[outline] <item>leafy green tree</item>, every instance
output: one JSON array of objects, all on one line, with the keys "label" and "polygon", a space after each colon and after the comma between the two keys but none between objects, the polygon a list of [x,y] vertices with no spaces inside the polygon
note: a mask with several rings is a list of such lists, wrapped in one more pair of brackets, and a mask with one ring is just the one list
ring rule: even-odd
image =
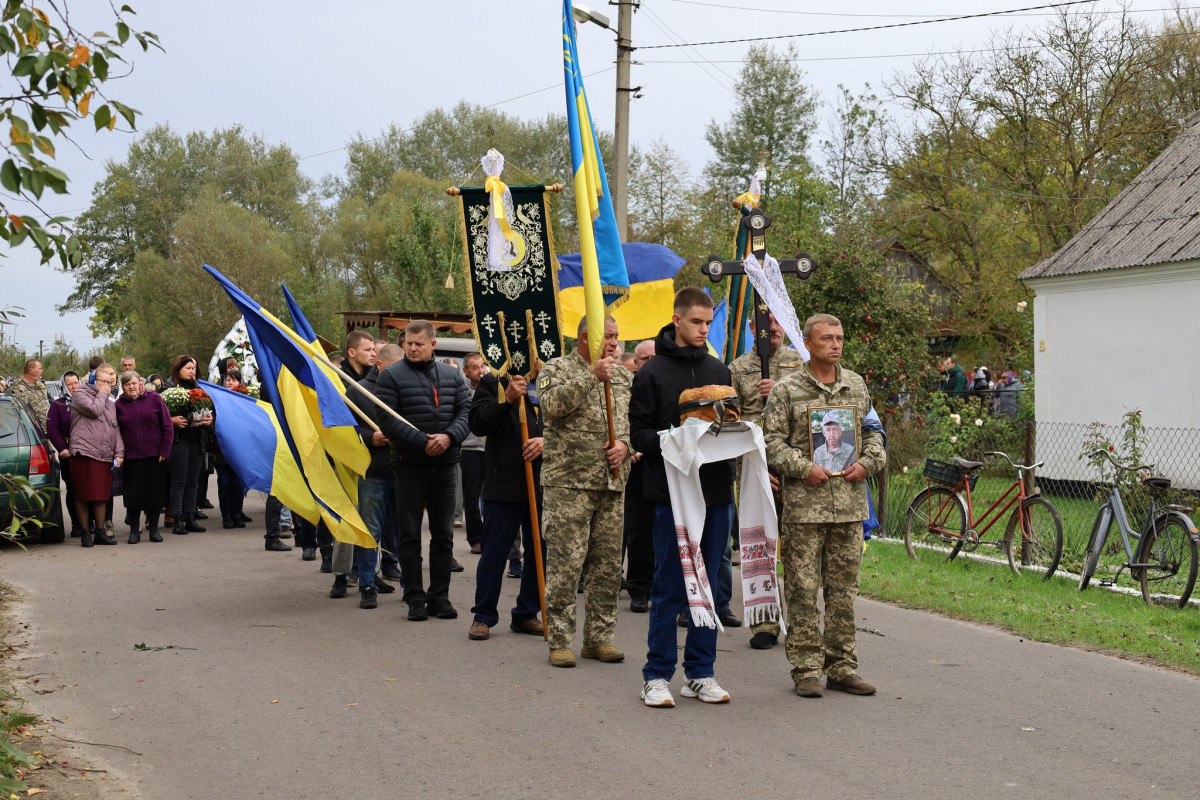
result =
[{"label": "leafy green tree", "polygon": [[284,314],[282,297],[277,284],[291,280],[297,270],[284,237],[261,216],[210,191],[193,202],[172,227],[174,240],[169,257],[149,248],[139,251],[134,257],[126,301],[133,312],[127,344],[144,368],[165,369],[176,354],[190,352],[206,364],[216,344],[238,318],[238,313],[218,283],[201,270],[201,264],[210,264],[278,316]]},{"label": "leafy green tree", "polygon": [[89,256],[71,269],[77,286],[61,310],[98,309],[92,328],[103,335],[128,333],[137,314],[127,299],[137,255],[150,252],[167,261],[175,260],[178,237],[174,227],[200,196],[215,194],[255,215],[276,231],[302,230],[313,208],[304,202],[313,185],[299,170],[296,155],[285,145],[272,145],[237,126],[209,133],[194,132],[181,137],[165,125],[155,126],[131,145],[125,161],[106,163],[106,177],[95,187],[93,203],[79,218],[79,234],[92,244]]},{"label": "leafy green tree", "polygon": [[[98,32],[88,36],[73,26],[65,3],[46,2],[44,10],[30,0],[6,0],[0,15],[0,53],[7,57],[13,81],[0,98],[0,118],[11,127],[0,169],[0,237],[14,247],[29,241],[40,251],[42,264],[56,258],[63,267],[78,266],[84,257],[84,242],[64,227],[70,221],[64,217],[49,218],[39,203],[46,189],[57,194],[66,194],[68,175],[50,163],[56,156],[56,142],[68,137],[71,124],[91,116],[96,130],[114,130],[120,119],[132,130],[139,112],[106,94],[111,80],[122,76],[115,73],[125,61],[124,52],[131,39],[145,51],[152,47],[161,49],[156,34],[132,28],[127,20],[136,13],[126,4],[112,14],[115,34]],[[31,205],[41,217],[19,212],[23,205]]]},{"label": "leafy green tree", "polygon": [[462,270],[464,254],[462,240],[458,233],[456,219],[443,202],[423,199],[409,195],[391,207],[388,220],[389,232],[387,243],[394,260],[387,278],[393,307],[402,309],[459,312],[469,312],[466,284]]},{"label": "leafy green tree", "polygon": [[781,53],[768,45],[754,45],[749,48],[736,84],[733,110],[727,122],[720,126],[714,119],[707,127],[705,137],[714,152],[714,160],[707,165],[707,171],[739,192],[743,192],[765,153],[767,180],[763,187],[763,206],[769,208],[769,198],[788,192],[813,170],[808,154],[811,132],[815,129],[817,102],[815,94],[805,82],[805,74],[793,64],[799,54],[794,44]]}]

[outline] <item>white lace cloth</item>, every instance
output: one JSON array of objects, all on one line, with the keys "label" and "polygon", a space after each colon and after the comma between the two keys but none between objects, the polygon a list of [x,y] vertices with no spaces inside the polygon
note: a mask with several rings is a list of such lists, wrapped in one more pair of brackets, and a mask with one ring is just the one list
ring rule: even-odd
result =
[{"label": "white lace cloth", "polygon": [[754,254],[749,254],[743,262],[743,267],[752,285],[782,328],[792,344],[807,362],[809,353],[804,345],[801,326],[784,284],[783,277],[777,260],[769,254],[765,255],[764,265],[760,265]]},{"label": "white lace cloth", "polygon": [[[488,209],[488,240],[487,247],[488,257],[487,264],[490,271],[512,271],[511,263],[517,256],[513,245],[502,231],[489,202]],[[504,167],[504,156],[497,150],[492,148],[481,159],[481,165],[486,177],[499,179]],[[514,217],[511,193],[506,187],[503,192],[503,205],[506,218],[511,221]]]}]

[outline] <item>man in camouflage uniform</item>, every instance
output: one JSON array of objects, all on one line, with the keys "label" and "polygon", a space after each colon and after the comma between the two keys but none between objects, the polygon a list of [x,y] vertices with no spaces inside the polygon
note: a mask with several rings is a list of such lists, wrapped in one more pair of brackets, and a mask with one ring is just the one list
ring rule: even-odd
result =
[{"label": "man in camouflage uniform", "polygon": [[[617,324],[610,318],[605,321],[603,356],[591,364],[585,318],[580,324],[577,350],[547,362],[536,383],[545,422],[542,479],[544,491],[543,535],[546,543],[546,606],[551,664],[558,667],[576,666],[572,647],[576,629],[577,586],[583,574],[585,621],[581,656],[607,662],[621,662],[625,654],[612,645],[620,587],[623,500],[629,465],[629,434],[628,411],[632,374],[616,364]],[[611,384],[616,443],[609,449],[604,380]]]},{"label": "man in camouflage uniform", "polygon": [[31,409],[42,429],[46,428],[49,409],[49,401],[45,384],[41,379],[43,372],[43,364],[36,359],[28,359],[25,364],[22,376],[9,387],[7,394],[27,404]]},{"label": "man in camouflage uniform", "polygon": [[[874,694],[876,688],[857,675],[854,605],[862,554],[862,521],[869,515],[865,479],[882,468],[886,458],[881,432],[860,429],[860,459],[835,478],[812,460],[811,409],[832,406],[854,406],[859,426],[871,409],[871,400],[863,378],[839,365],[844,337],[841,322],[831,315],[819,314],[809,318],[804,325],[804,342],[810,353],[810,361],[778,384],[770,394],[763,417],[768,464],[782,476],[783,511],[780,535],[788,610],[787,654],[798,696],[821,697],[820,673],[827,673],[827,688],[862,695]],[[825,589],[825,625],[822,639],[816,593],[823,582]]]},{"label": "man in camouflage uniform", "polygon": [[[784,332],[774,315],[770,314],[769,342],[771,355],[768,364],[768,378],[762,378],[761,358],[754,348],[736,359],[730,366],[733,385],[738,395],[743,421],[758,422],[761,418],[766,398],[776,383],[794,372],[803,365],[803,358],[795,349],[783,346]],[[753,649],[768,649],[777,643],[780,630],[779,623],[772,619],[752,625],[750,644]],[[777,513],[779,503],[776,481],[773,476],[772,483],[776,493]],[[752,318],[752,329],[757,334],[756,325]]]}]

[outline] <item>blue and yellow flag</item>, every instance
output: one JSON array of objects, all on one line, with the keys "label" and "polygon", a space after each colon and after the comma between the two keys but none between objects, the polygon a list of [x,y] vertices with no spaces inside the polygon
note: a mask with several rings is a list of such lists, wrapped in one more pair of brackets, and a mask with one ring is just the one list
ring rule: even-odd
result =
[{"label": "blue and yellow flag", "polygon": [[572,158],[573,184],[579,233],[584,293],[591,359],[595,362],[603,347],[603,336],[595,333],[602,330],[605,314],[629,297],[630,285],[600,151],[588,104],[578,55],[570,0],[563,0],[563,50],[567,116]]},{"label": "blue and yellow flag", "polygon": [[[340,398],[338,390],[305,351],[298,336],[212,267],[203,267],[216,279],[244,317],[259,371],[261,390],[274,409],[280,430],[316,502],[318,513],[315,518],[304,517],[315,523],[322,519],[336,540],[374,548],[375,542],[360,516],[353,498],[348,494],[322,442],[320,428],[349,425],[355,431],[354,418]],[[358,445],[366,459],[355,457],[355,463],[369,464],[369,455],[359,439]]]},{"label": "blue and yellow flag", "polygon": [[[641,242],[629,242],[621,246],[627,268],[630,290],[628,301],[612,312],[622,339],[630,340],[651,338],[657,335],[661,328],[671,321],[675,291],[673,279],[686,260],[666,246]],[[582,265],[580,253],[558,255],[559,268],[558,279],[562,329],[572,335],[585,312]]]},{"label": "blue and yellow flag", "polygon": [[238,476],[244,488],[258,490],[275,496],[286,506],[307,519],[319,519],[319,508],[292,453],[273,409],[269,403],[200,379],[199,385],[206,390],[212,400],[220,424],[213,427],[223,456]]}]

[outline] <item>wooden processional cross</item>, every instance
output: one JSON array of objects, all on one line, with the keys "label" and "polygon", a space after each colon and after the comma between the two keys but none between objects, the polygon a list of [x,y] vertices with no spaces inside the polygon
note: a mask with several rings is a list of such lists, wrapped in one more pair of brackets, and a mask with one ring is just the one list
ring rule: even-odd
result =
[{"label": "wooden processional cross", "polygon": [[[753,298],[756,334],[754,348],[760,357],[762,378],[769,378],[770,344],[770,327],[769,308],[755,290]],[[766,232],[771,224],[771,219],[756,207],[741,219],[741,225],[748,229],[749,249],[762,266],[766,255]],[[723,260],[717,255],[711,255],[701,269],[712,282],[718,282],[728,275],[746,275],[742,261]],[[809,254],[800,251],[795,258],[778,260],[781,272],[796,274],[803,280],[807,280],[819,265]],[[736,314],[736,298],[732,298],[728,303],[729,314]]]}]

